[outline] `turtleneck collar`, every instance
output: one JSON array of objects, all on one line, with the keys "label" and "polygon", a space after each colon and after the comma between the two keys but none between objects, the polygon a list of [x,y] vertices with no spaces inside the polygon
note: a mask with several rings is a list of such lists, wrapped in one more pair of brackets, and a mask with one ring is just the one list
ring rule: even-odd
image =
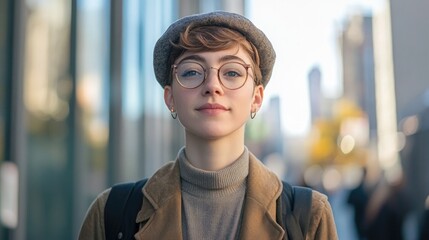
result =
[{"label": "turtleneck collar", "polygon": [[249,152],[246,147],[240,157],[230,165],[218,171],[208,171],[196,168],[187,160],[185,147],[181,149],[178,154],[180,173],[182,181],[182,190],[183,190],[193,195],[216,194],[226,195],[229,193],[235,192],[239,189],[245,187],[245,181],[249,171]]}]

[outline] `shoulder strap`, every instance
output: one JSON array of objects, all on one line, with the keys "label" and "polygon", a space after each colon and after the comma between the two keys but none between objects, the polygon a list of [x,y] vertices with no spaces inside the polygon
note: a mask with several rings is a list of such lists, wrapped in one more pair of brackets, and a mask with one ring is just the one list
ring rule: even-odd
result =
[{"label": "shoulder strap", "polygon": [[138,212],[142,204],[143,198],[142,189],[148,179],[143,179],[134,183],[125,183],[114,185],[109,194],[104,211],[104,219],[106,240],[121,239],[132,239],[135,233],[138,229],[138,225],[135,221]]},{"label": "shoulder strap", "polygon": [[312,190],[309,188],[293,186],[283,181],[283,190],[281,195],[277,201],[277,222],[284,228],[282,229],[287,229],[287,236],[285,236],[285,239],[290,240],[304,240],[307,232],[310,220],[311,209],[312,199]]},{"label": "shoulder strap", "polygon": [[294,191],[294,201],[293,214],[295,217],[295,219],[298,219],[299,225],[301,227],[301,231],[304,238],[305,239],[308,229],[310,221],[311,216],[312,200],[312,189],[304,187],[296,186],[293,187]]}]

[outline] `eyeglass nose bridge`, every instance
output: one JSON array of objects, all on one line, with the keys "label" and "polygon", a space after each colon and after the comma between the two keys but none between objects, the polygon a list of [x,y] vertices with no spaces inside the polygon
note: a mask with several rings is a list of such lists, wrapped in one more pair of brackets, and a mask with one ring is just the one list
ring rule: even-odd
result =
[{"label": "eyeglass nose bridge", "polygon": [[217,78],[218,82],[222,85],[223,85],[223,83],[221,79],[219,74],[220,68],[217,68],[210,66],[207,71],[206,69],[205,71],[205,75],[202,83],[200,84],[205,84],[207,80],[207,79],[209,76],[209,72],[211,71],[208,70],[213,69],[216,70],[216,74],[215,75]]}]

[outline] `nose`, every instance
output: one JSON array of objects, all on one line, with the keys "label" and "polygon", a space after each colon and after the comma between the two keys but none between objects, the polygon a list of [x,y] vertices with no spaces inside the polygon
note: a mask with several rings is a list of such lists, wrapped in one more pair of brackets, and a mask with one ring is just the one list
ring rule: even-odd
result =
[{"label": "nose", "polygon": [[205,82],[203,85],[202,92],[203,90],[203,95],[212,94],[222,95],[224,92],[224,90],[219,78],[218,73],[219,70],[217,68],[211,67],[210,67],[207,72],[206,74],[207,74],[205,81]]}]

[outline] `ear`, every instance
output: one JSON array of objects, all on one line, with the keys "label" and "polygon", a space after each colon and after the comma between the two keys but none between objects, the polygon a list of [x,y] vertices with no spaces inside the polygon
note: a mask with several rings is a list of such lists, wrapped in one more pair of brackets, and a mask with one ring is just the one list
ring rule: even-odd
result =
[{"label": "ear", "polygon": [[164,101],[168,109],[171,110],[172,107],[174,107],[174,103],[173,92],[172,87],[168,85],[167,84],[164,88]]},{"label": "ear", "polygon": [[252,112],[258,111],[261,107],[262,105],[264,94],[264,88],[262,84],[260,84],[254,88],[254,92],[253,97],[252,104],[251,108]]}]

